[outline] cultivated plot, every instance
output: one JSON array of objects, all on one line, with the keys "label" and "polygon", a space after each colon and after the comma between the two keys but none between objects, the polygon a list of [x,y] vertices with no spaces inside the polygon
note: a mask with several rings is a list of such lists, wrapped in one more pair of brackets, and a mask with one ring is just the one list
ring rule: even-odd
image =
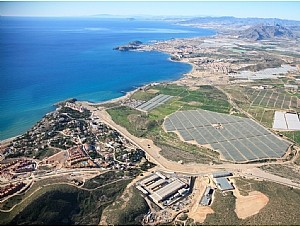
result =
[{"label": "cultivated plot", "polygon": [[170,132],[174,131],[178,132],[184,141],[195,141],[201,145],[210,145],[215,150],[219,151],[225,160],[236,162],[246,162],[255,160],[279,158],[283,156],[290,145],[290,143],[281,139],[254,121],[250,119],[212,112],[198,109],[200,110],[183,111],[179,111],[166,118],[163,125],[166,131]]},{"label": "cultivated plot", "polygon": [[135,108],[141,111],[147,112],[163,104],[172,98],[174,96],[159,94],[161,95],[159,95],[144,103]]},{"label": "cultivated plot", "polygon": [[290,94],[285,94],[279,93],[274,90],[262,89],[264,90],[248,90],[247,94],[251,100],[251,106],[260,106],[277,109],[295,109],[300,108],[300,101],[298,97],[289,95]]}]

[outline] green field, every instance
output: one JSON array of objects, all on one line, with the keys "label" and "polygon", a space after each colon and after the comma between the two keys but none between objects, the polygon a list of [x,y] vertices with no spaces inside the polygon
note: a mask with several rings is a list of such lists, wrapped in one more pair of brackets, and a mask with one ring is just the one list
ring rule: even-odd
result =
[{"label": "green field", "polygon": [[250,191],[257,190],[269,197],[269,202],[259,213],[243,220],[238,218],[234,211],[235,207],[235,196],[230,192],[223,195],[219,192],[216,192],[214,201],[212,207],[215,213],[208,215],[203,225],[252,225],[252,226],[259,225],[263,225],[267,226],[274,225],[278,226],[283,225],[285,226],[290,225],[299,225],[300,223],[299,207],[300,201],[300,189],[294,189],[275,183],[263,181],[262,182],[251,180],[245,180],[241,178],[236,180],[237,186],[245,195]]},{"label": "green field", "polygon": [[291,131],[287,132],[279,132],[289,138],[299,145],[300,145],[300,131]]},{"label": "green field", "polygon": [[124,173],[120,171],[108,171],[108,172],[101,174],[84,182],[83,188],[90,189],[92,189],[103,186],[103,185],[111,183],[119,179],[123,179],[122,178],[124,175]]},{"label": "green field", "polygon": [[[214,162],[217,163],[219,154],[212,150],[205,148],[201,148],[197,146],[180,141],[177,135],[173,133],[167,133],[161,128],[165,117],[179,110],[204,109],[229,114],[231,107],[223,93],[215,88],[210,86],[202,86],[197,90],[190,91],[186,86],[168,85],[157,85],[150,88],[160,91],[155,95],[160,94],[171,95],[175,97],[168,101],[164,104],[154,109],[147,114],[128,107],[123,106],[112,108],[107,110],[108,112],[116,123],[124,127],[132,134],[139,137],[144,137],[153,140],[155,144],[163,148],[161,154],[170,159],[176,161],[206,163]],[[145,100],[149,94],[149,98],[153,97],[152,93],[148,94],[147,91],[138,91],[137,94],[133,94],[136,98],[141,97]],[[172,155],[172,152],[176,152],[176,155]]]}]

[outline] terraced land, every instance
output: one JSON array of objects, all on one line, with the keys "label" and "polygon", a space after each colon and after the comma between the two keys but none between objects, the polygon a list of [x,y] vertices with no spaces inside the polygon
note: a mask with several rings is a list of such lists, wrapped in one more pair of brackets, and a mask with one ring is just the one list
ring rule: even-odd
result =
[{"label": "terraced land", "polygon": [[200,110],[183,111],[179,111],[167,117],[164,122],[164,127],[167,132],[177,132],[184,141],[195,141],[201,145],[210,145],[215,150],[219,151],[224,159],[233,162],[247,162],[256,160],[280,158],[284,155],[291,143],[281,139],[280,139],[269,131],[252,120],[245,118],[212,112],[198,109]]},{"label": "terraced land", "polygon": [[[223,89],[232,96],[234,102],[236,102],[238,106],[247,112],[251,114],[254,118],[265,126],[271,128],[273,123],[274,114],[276,110],[283,110],[287,111],[300,112],[300,105],[299,92],[293,93],[288,91],[283,88],[283,83],[277,80],[275,81],[266,81],[266,84],[272,85],[274,88],[262,89],[253,89],[252,86],[259,85],[255,83],[251,83],[246,86],[239,86],[235,85],[229,86],[224,87]],[[265,81],[262,81],[261,85]]]},{"label": "terraced land", "polygon": [[259,106],[266,107],[274,109],[295,109],[300,108],[300,101],[298,97],[290,95],[291,94],[286,94],[278,92],[275,90],[263,89],[265,90],[255,90],[249,89],[246,94],[251,100],[251,106]]}]

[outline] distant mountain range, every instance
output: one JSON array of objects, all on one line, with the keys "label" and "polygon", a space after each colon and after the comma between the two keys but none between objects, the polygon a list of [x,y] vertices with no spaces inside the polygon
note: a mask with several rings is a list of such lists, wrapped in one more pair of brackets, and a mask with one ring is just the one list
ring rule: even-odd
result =
[{"label": "distant mountain range", "polygon": [[219,34],[236,36],[240,38],[245,38],[255,40],[260,40],[280,38],[295,38],[300,37],[300,21],[280,19],[276,18],[239,18],[228,16],[222,17],[199,17],[191,19],[184,19],[177,22],[177,24],[184,25],[189,25],[197,27],[201,27],[210,28],[216,29]]},{"label": "distant mountain range", "polygon": [[207,24],[211,23],[213,24],[218,23],[216,24],[230,25],[234,24],[247,25],[258,25],[256,24],[274,25],[279,24],[283,26],[300,26],[300,21],[274,18],[238,18],[230,16],[225,16],[221,17],[199,17],[180,21],[180,24]]},{"label": "distant mountain range", "polygon": [[245,38],[255,40],[262,40],[278,38],[296,38],[297,36],[289,29],[283,26],[277,24],[273,26],[271,25],[256,25],[249,28],[240,32],[239,33],[239,38]]}]

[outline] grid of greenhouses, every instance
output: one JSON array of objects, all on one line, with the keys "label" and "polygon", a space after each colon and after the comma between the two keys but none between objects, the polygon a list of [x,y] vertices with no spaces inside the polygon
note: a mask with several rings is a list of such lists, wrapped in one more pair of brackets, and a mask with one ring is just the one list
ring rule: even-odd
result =
[{"label": "grid of greenhouses", "polygon": [[251,119],[213,112],[199,109],[200,110],[181,111],[175,112],[165,119],[164,123],[164,127],[168,132],[177,131],[185,141],[195,141],[201,145],[205,145],[209,144],[213,149],[219,151],[226,160],[234,162],[246,162],[255,160],[280,158],[285,154],[290,144],[290,142],[283,140],[268,130]]},{"label": "grid of greenhouses", "polygon": [[147,112],[163,104],[172,98],[174,96],[165,95],[161,94],[156,96],[150,100],[136,107],[136,109],[146,112]]}]

